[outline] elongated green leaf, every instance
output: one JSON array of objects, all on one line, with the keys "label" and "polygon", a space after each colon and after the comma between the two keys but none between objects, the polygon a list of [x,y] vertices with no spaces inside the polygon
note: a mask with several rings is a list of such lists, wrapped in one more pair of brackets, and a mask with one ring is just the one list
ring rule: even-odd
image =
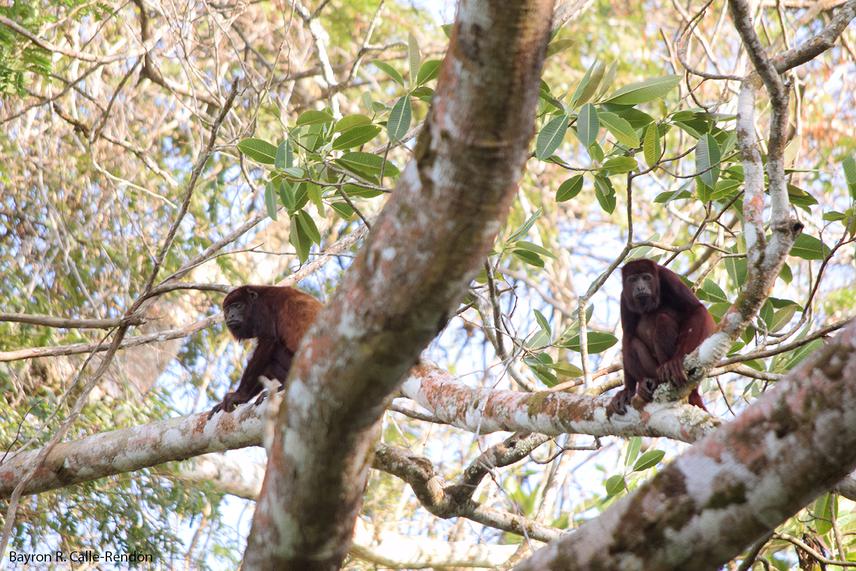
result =
[{"label": "elongated green leaf", "polygon": [[571,108],[575,108],[578,105],[588,102],[596,92],[604,75],[605,65],[599,61],[595,61],[587,70],[577,87],[571,99]]},{"label": "elongated green leaf", "polygon": [[521,249],[530,251],[540,255],[546,256],[552,258],[556,257],[552,252],[541,246],[525,240],[521,240],[514,243],[515,249]]},{"label": "elongated green leaf", "polygon": [[700,173],[699,177],[704,184],[712,189],[714,188],[719,176],[720,167],[719,167],[721,156],[718,144],[714,138],[709,134],[705,134],[699,140],[696,146],[695,153],[696,172]]},{"label": "elongated green leaf", "polygon": [[819,239],[813,236],[806,234],[800,234],[796,239],[789,255],[800,257],[807,260],[821,260],[828,256],[831,251],[829,247]]},{"label": "elongated green leaf", "polygon": [[661,450],[648,450],[638,459],[633,468],[633,471],[642,471],[657,465],[665,455],[665,452]]},{"label": "elongated green leaf", "polygon": [[537,267],[544,267],[545,263],[543,259],[538,255],[533,252],[527,250],[519,249],[513,249],[512,254],[524,262],[530,265]]},{"label": "elongated green leaf", "polygon": [[600,121],[616,139],[620,143],[628,147],[634,148],[640,146],[640,142],[637,134],[628,121],[611,112],[602,111],[598,113]]},{"label": "elongated green leaf", "polygon": [[641,448],[642,441],[641,437],[635,436],[630,439],[627,446],[625,460],[625,466],[629,466],[633,464],[638,456],[639,452]]},{"label": "elongated green leaf", "polygon": [[596,140],[600,126],[597,111],[593,105],[586,103],[581,109],[576,123],[578,136],[584,147],[588,148]]},{"label": "elongated green leaf", "polygon": [[387,124],[387,131],[390,142],[396,142],[405,136],[410,126],[412,114],[410,100],[409,96],[405,95],[396,102],[391,111]]},{"label": "elongated green leaf", "polygon": [[293,151],[291,147],[290,141],[287,139],[283,141],[278,145],[275,160],[275,168],[282,169],[291,168],[293,165]]},{"label": "elongated green leaf", "polygon": [[371,140],[379,134],[381,127],[376,125],[364,125],[352,128],[344,132],[335,139],[332,146],[333,150],[343,150],[361,146]]},{"label": "elongated green leaf", "polygon": [[366,125],[370,125],[372,122],[368,116],[361,114],[356,114],[352,115],[347,115],[335,123],[333,130],[335,132],[343,132],[358,126]]},{"label": "elongated green leaf", "polygon": [[276,198],[274,190],[274,186],[272,182],[267,182],[265,186],[265,191],[264,195],[266,210],[271,219],[276,220],[277,218],[277,209]]},{"label": "elongated green leaf", "polygon": [[617,157],[613,157],[607,160],[603,165],[602,169],[609,175],[621,174],[633,171],[638,167],[638,163],[634,157],[619,156]]},{"label": "elongated green leaf", "polygon": [[614,211],[616,204],[616,200],[615,191],[611,183],[607,177],[600,175],[596,175],[594,179],[596,198],[603,210],[610,214]]},{"label": "elongated green leaf", "polygon": [[312,242],[320,244],[321,237],[316,225],[309,213],[304,210],[300,210],[297,214],[297,220],[302,228],[303,232]]},{"label": "elongated green leaf", "polygon": [[[593,354],[600,353],[608,349],[617,343],[617,338],[612,334],[604,332],[589,331],[587,334],[587,346],[589,354]],[[576,352],[581,352],[580,337],[579,333],[577,333],[561,344],[562,346]]]},{"label": "elongated green leaf", "polygon": [[264,164],[274,164],[276,159],[277,147],[268,142],[261,139],[253,138],[249,138],[241,141],[237,144],[237,148],[245,155],[255,161]]},{"label": "elongated green leaf", "polygon": [[346,220],[350,219],[353,216],[354,212],[353,208],[346,202],[332,202],[330,205],[333,210],[342,218]]},{"label": "elongated green leaf", "polygon": [[300,263],[307,261],[312,242],[306,234],[298,220],[296,215],[291,217],[291,221],[289,233],[289,241],[295,248],[297,252]]},{"label": "elongated green leaf", "polygon": [[433,60],[427,60],[421,64],[416,77],[416,84],[421,86],[438,76],[441,66],[442,60],[431,59]]},{"label": "elongated green leaf", "polygon": [[856,200],[856,161],[853,156],[848,156],[842,161],[842,165],[845,175],[845,179],[848,186],[850,195],[852,199]]},{"label": "elongated green leaf", "polygon": [[419,47],[417,40],[413,34],[409,32],[408,37],[408,57],[409,71],[410,73],[409,78],[412,85],[416,85],[417,78],[421,59]]},{"label": "elongated green leaf", "polygon": [[397,83],[403,86],[405,85],[404,79],[401,75],[397,70],[387,63],[382,61],[374,61],[373,64],[377,67],[383,71],[388,75]]},{"label": "elongated green leaf", "polygon": [[610,103],[626,105],[633,105],[650,101],[662,97],[677,86],[680,80],[680,76],[676,75],[670,75],[668,76],[654,78],[631,84],[621,88],[614,92],[605,102]]},{"label": "elongated green leaf", "polygon": [[583,175],[575,175],[562,183],[557,191],[556,198],[556,202],[563,202],[571,199],[578,195],[582,188],[584,179]]},{"label": "elongated green leaf", "polygon": [[617,69],[617,61],[614,60],[607,66],[600,84],[600,86],[593,98],[594,101],[599,101],[603,96],[611,87],[615,77]]},{"label": "elongated green leaf", "polygon": [[567,115],[563,114],[553,118],[542,128],[537,137],[536,142],[536,157],[543,160],[550,157],[553,153],[560,145],[566,133],[568,126],[568,119]]},{"label": "elongated green leaf", "polygon": [[825,493],[815,501],[814,510],[815,518],[814,525],[816,530],[819,535],[824,535],[832,529],[833,523],[837,520],[838,512],[838,496],[830,493]]},{"label": "elongated green leaf", "polygon": [[662,152],[659,134],[658,127],[654,122],[646,128],[643,143],[643,151],[646,162],[649,167],[653,167],[660,158]]},{"label": "elongated green leaf", "polygon": [[325,111],[313,110],[309,110],[300,114],[296,122],[297,126],[308,125],[314,125],[319,124],[332,123],[334,119],[331,114]]},{"label": "elongated green leaf", "polygon": [[[335,161],[339,165],[357,174],[374,178],[380,174],[383,163],[383,157],[371,153],[361,152],[348,152]],[[384,168],[384,176],[395,176],[399,174],[399,171],[392,162],[387,162]]]},{"label": "elongated green leaf", "polygon": [[561,38],[553,40],[549,43],[545,57],[548,58],[567,49],[577,43],[579,41],[569,38]]}]

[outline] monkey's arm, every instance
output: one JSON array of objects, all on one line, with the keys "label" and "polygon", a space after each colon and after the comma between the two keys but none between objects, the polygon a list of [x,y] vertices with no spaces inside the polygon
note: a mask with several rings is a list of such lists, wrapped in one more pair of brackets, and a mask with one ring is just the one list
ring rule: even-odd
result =
[{"label": "monkey's arm", "polygon": [[259,375],[263,374],[270,364],[275,352],[277,340],[270,338],[260,338],[256,348],[247,365],[236,390],[228,393],[224,396],[223,401],[214,407],[209,414],[209,418],[221,410],[225,412],[231,412],[238,405],[249,401],[262,390],[263,386],[259,380]]}]

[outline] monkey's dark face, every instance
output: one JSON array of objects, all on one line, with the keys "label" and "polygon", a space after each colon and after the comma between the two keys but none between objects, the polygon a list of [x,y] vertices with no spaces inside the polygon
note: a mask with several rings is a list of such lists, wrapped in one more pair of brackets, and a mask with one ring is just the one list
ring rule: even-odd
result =
[{"label": "monkey's dark face", "polygon": [[253,317],[255,313],[255,301],[259,295],[256,292],[244,289],[231,292],[224,301],[224,318],[228,329],[235,338],[240,340],[252,338],[256,336]]},{"label": "monkey's dark face", "polygon": [[646,313],[656,310],[660,305],[658,276],[650,272],[640,272],[624,276],[624,281],[623,286],[625,295],[630,299],[630,308],[639,313]]}]

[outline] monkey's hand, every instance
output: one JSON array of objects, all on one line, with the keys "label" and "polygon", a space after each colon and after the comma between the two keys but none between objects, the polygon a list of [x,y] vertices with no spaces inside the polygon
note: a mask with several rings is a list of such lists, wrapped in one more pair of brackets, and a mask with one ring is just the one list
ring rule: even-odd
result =
[{"label": "monkey's hand", "polygon": [[622,415],[626,413],[627,407],[630,403],[634,394],[626,388],[624,388],[615,395],[607,407],[607,416],[610,417],[614,414]]},{"label": "monkey's hand", "polygon": [[684,370],[682,356],[668,360],[657,368],[658,382],[671,382],[675,387],[679,388],[686,384],[688,379]]},{"label": "monkey's hand", "polygon": [[235,391],[233,391],[226,394],[223,399],[222,402],[214,406],[210,412],[208,418],[209,420],[218,412],[222,411],[226,413],[232,412],[236,406],[248,402],[251,398],[242,393]]},{"label": "monkey's hand", "polygon": [[643,401],[647,403],[652,401],[654,392],[659,385],[659,380],[645,377],[640,381],[637,387],[637,396]]}]

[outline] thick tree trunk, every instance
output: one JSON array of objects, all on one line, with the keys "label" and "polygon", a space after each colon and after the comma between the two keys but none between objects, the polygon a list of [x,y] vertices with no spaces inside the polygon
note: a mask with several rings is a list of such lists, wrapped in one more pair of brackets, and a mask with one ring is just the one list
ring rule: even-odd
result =
[{"label": "thick tree trunk", "polygon": [[393,195],[373,227],[370,238],[306,339],[293,369],[279,418],[280,427],[270,451],[269,465],[245,557],[246,569],[337,569],[346,555],[368,474],[379,420],[388,399],[420,352],[446,322],[493,243],[515,193],[533,131],[541,68],[550,31],[553,0],[534,0],[493,3],[462,1],[428,120],[417,142],[416,159],[407,166]]}]

